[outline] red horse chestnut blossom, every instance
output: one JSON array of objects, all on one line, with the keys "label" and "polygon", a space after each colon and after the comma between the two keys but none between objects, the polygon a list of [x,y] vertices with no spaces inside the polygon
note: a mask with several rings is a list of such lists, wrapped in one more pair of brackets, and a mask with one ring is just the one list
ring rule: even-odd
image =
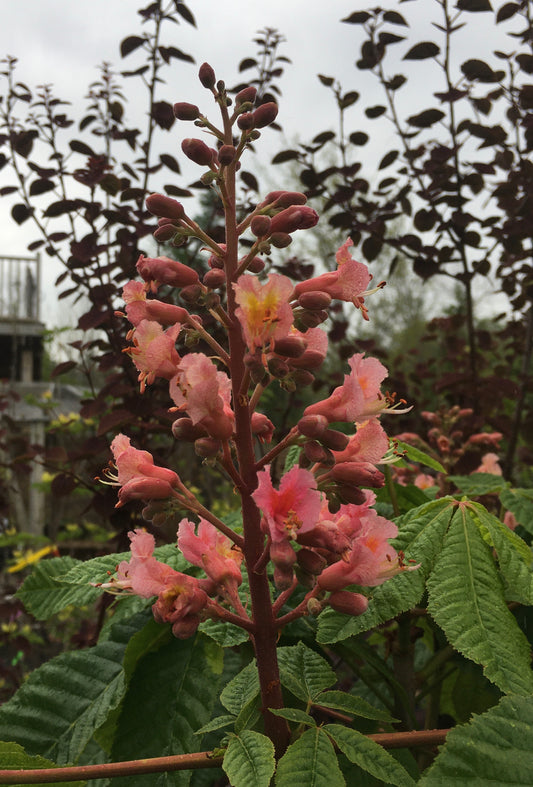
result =
[{"label": "red horse chestnut blossom", "polygon": [[288,335],[293,322],[293,313],[289,303],[293,288],[291,280],[279,274],[270,274],[265,284],[260,282],[255,275],[247,274],[242,274],[234,285],[235,298],[240,307],[236,309],[236,315],[241,324],[247,346],[251,350],[257,347],[262,348],[268,346],[272,346],[274,341]]}]

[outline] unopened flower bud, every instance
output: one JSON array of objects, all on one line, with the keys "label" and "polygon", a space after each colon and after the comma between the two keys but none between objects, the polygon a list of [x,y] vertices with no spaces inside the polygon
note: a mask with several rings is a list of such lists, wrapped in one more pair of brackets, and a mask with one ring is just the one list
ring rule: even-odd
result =
[{"label": "unopened flower bud", "polygon": [[195,163],[201,166],[211,166],[213,159],[213,152],[202,140],[194,138],[187,138],[183,140],[181,145],[183,153],[191,160]]},{"label": "unopened flower bud", "polygon": [[254,120],[253,113],[249,112],[240,115],[237,120],[237,126],[243,131],[248,131],[254,128]]},{"label": "unopened flower bud", "polygon": [[304,354],[299,358],[292,361],[292,366],[302,370],[307,370],[316,369],[320,367],[324,361],[325,355],[324,353],[317,350],[311,350],[306,350]]},{"label": "unopened flower bud", "polygon": [[184,218],[185,212],[182,204],[172,198],[161,194],[155,193],[148,196],[146,200],[146,206],[149,212],[158,217],[164,217],[176,221]]},{"label": "unopened flower bud", "polygon": [[264,269],[265,265],[265,261],[260,257],[256,256],[252,260],[247,267],[247,270],[252,273],[259,273]]},{"label": "unopened flower bud", "polygon": [[271,227],[272,233],[282,232],[285,233],[291,233],[297,230],[306,229],[313,227],[317,224],[319,217],[315,210],[308,206],[305,205],[301,206],[292,206],[281,211],[273,217]]},{"label": "unopened flower bud", "polygon": [[272,440],[273,433],[275,428],[274,425],[268,417],[262,413],[254,412],[251,418],[251,425],[252,433],[258,437],[260,441],[270,443]]},{"label": "unopened flower bud", "polygon": [[304,205],[307,201],[306,195],[300,192],[293,192],[278,190],[269,193],[258,207],[262,208],[268,205],[280,209],[289,207],[295,205]]},{"label": "unopened flower bud", "polygon": [[339,484],[336,488],[337,496],[341,503],[360,505],[364,504],[366,500],[365,492],[360,488],[356,486]]},{"label": "unopened flower bud", "polygon": [[255,100],[257,93],[257,89],[253,86],[248,86],[237,93],[235,97],[235,103],[238,108],[244,103],[248,102],[253,104]]},{"label": "unopened flower bud", "polygon": [[268,236],[270,232],[271,222],[270,217],[263,215],[257,215],[252,218],[250,225],[250,229],[255,236],[260,238]]},{"label": "unopened flower bud", "polygon": [[205,61],[200,67],[199,72],[199,79],[202,85],[207,89],[214,89],[216,82],[216,76],[213,68]]},{"label": "unopened flower bud", "polygon": [[298,325],[302,326],[303,330],[316,327],[325,321],[329,316],[326,311],[302,311],[298,316]]},{"label": "unopened flower bud", "polygon": [[365,462],[343,462],[335,465],[330,471],[330,475],[333,479],[341,484],[379,488],[383,487],[385,482],[384,475],[372,464]]},{"label": "unopened flower bud", "polygon": [[324,446],[334,451],[343,451],[347,446],[349,442],[349,436],[336,430],[331,429],[327,429],[322,434],[319,439]]},{"label": "unopened flower bud", "polygon": [[297,554],[297,560],[300,567],[310,574],[317,575],[326,567],[326,559],[313,550],[305,548],[301,548]]},{"label": "unopened flower bud", "polygon": [[232,145],[222,145],[218,151],[218,158],[220,165],[226,166],[230,165],[233,161],[235,157],[236,151],[235,147]]},{"label": "unopened flower bud", "polygon": [[298,299],[298,304],[305,309],[313,311],[317,310],[318,311],[326,309],[331,304],[332,298],[328,293],[319,291],[310,291],[301,294]]},{"label": "unopened flower bud", "polygon": [[368,600],[364,595],[344,590],[339,590],[332,593],[328,600],[329,604],[335,611],[354,616],[363,614],[368,607]]},{"label": "unopened flower bud", "polygon": [[289,372],[289,368],[287,364],[279,358],[273,357],[268,360],[267,366],[270,373],[273,377],[281,379],[287,376]]},{"label": "unopened flower bud", "polygon": [[172,427],[172,433],[175,439],[191,442],[198,440],[199,438],[207,436],[207,431],[199,424],[194,425],[190,418],[186,417],[182,417],[173,422]]},{"label": "unopened flower bud", "polygon": [[163,243],[168,241],[174,238],[177,233],[177,229],[174,225],[170,224],[166,224],[159,227],[153,232],[153,236],[159,243]]},{"label": "unopened flower bud", "polygon": [[183,287],[180,293],[181,298],[187,303],[195,304],[199,301],[202,296],[203,292],[202,287],[198,284],[194,284],[186,287]]},{"label": "unopened flower bud", "polygon": [[224,270],[217,268],[207,271],[202,280],[204,285],[212,289],[216,289],[224,285],[226,281],[226,276]]},{"label": "unopened flower bud", "polygon": [[297,336],[286,336],[274,342],[274,352],[277,354],[291,359],[298,358],[304,353],[307,345],[304,339]]},{"label": "unopened flower bud", "polygon": [[315,617],[322,611],[322,603],[318,599],[313,597],[308,600],[307,607],[309,614]]},{"label": "unopened flower bud", "polygon": [[142,278],[147,282],[154,281],[163,284],[167,284],[174,287],[186,287],[190,285],[194,285],[198,280],[198,274],[190,267],[170,258],[163,256],[156,258],[147,258],[141,255],[136,265],[137,270]]},{"label": "unopened flower bud", "polygon": [[292,238],[289,234],[282,232],[275,232],[270,237],[270,241],[273,246],[277,248],[284,248],[288,246],[292,243]]},{"label": "unopened flower bud", "polygon": [[304,444],[303,449],[306,456],[312,463],[318,463],[326,465],[334,464],[335,460],[332,453],[326,448],[316,441],[309,441]]},{"label": "unopened flower bud", "polygon": [[297,369],[292,372],[292,378],[297,388],[305,387],[312,384],[316,380],[313,374],[305,369]]},{"label": "unopened flower bud", "polygon": [[303,435],[312,438],[319,438],[329,426],[329,422],[325,416],[317,414],[311,414],[302,417],[298,423],[298,431]]},{"label": "unopened flower bud", "polygon": [[204,458],[210,458],[214,457],[219,453],[221,446],[220,441],[208,436],[206,437],[202,437],[196,440],[194,444],[194,448],[197,455]]},{"label": "unopened flower bud", "polygon": [[254,127],[259,128],[263,128],[271,124],[276,118],[279,110],[277,104],[273,102],[268,102],[258,107],[253,113]]},{"label": "unopened flower bud", "polygon": [[193,121],[200,117],[200,111],[198,106],[185,102],[180,102],[173,105],[173,109],[175,117],[179,120],[186,121]]}]

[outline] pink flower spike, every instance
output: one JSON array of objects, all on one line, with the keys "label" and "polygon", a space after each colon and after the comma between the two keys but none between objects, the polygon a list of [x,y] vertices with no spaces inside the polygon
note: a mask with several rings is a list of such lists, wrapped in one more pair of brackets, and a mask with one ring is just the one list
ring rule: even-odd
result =
[{"label": "pink flower spike", "polygon": [[312,529],[318,521],[321,507],[321,494],[316,488],[316,482],[312,473],[296,466],[283,476],[281,480],[279,491],[273,488],[269,465],[258,473],[258,486],[252,496],[257,506],[262,510],[266,526],[273,542],[277,542],[287,539],[294,538],[298,535]]},{"label": "pink flower spike", "polygon": [[266,283],[261,283],[253,274],[242,274],[233,286],[235,291],[235,298],[239,306],[236,310],[236,315],[241,324],[245,340],[248,347],[252,352],[257,347],[273,346],[274,341],[288,335],[293,322],[293,313],[289,303],[293,290],[293,284],[288,277],[278,274],[270,274]]}]

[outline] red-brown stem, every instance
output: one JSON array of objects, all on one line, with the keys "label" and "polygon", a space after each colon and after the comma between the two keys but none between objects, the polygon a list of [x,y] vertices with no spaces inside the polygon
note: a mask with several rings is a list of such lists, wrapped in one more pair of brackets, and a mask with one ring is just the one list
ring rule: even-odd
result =
[{"label": "red-brown stem", "polygon": [[290,612],[283,616],[276,619],[276,625],[278,629],[281,629],[293,620],[308,614],[308,601],[313,598],[314,598],[322,592],[320,587],[317,585],[308,593],[307,593],[302,602]]},{"label": "red-brown stem", "polygon": [[209,600],[207,607],[207,611],[213,613],[213,615],[216,619],[223,620],[251,632],[253,629],[253,623],[246,615],[246,614],[243,608],[243,614],[236,615],[213,601]]},{"label": "red-brown stem", "polygon": [[297,427],[293,427],[289,433],[275,446],[256,463],[256,470],[259,470],[268,464],[286,448],[290,446],[295,440],[295,438],[298,433]]},{"label": "red-brown stem", "polygon": [[291,596],[295,590],[298,584],[297,576],[294,576],[293,580],[290,587],[285,590],[280,594],[276,600],[273,605],[273,612],[275,616],[278,613]]},{"label": "red-brown stem", "polygon": [[[223,756],[215,756],[209,751],[195,753],[102,764],[41,769],[22,770],[18,769],[0,770],[0,785],[26,784],[47,784],[87,779],[108,778],[153,773],[221,767]],[[419,731],[382,733],[370,734],[365,737],[376,742],[386,749],[420,746],[437,746],[445,742],[449,729],[436,729]]]},{"label": "red-brown stem", "polygon": [[[266,733],[272,740],[278,757],[282,755],[289,742],[289,730],[286,721],[270,713],[268,708],[283,708],[283,702],[276,649],[278,630],[273,613],[267,572],[256,573],[253,569],[262,555],[264,547],[264,536],[260,527],[260,513],[252,497],[257,485],[253,436],[251,429],[251,411],[246,397],[239,396],[246,371],[243,359],[247,351],[240,325],[235,315],[236,304],[233,286],[238,268],[238,236],[235,205],[235,162],[226,169],[226,189],[224,197],[224,205],[226,225],[226,261],[228,332],[230,355],[230,368],[235,416],[235,443],[240,477],[243,482],[239,490],[241,495],[244,538],[244,555],[248,573],[252,610],[253,632],[252,638],[255,652],[261,690],[262,709]],[[232,144],[232,126],[226,107],[221,104],[226,144]]]}]

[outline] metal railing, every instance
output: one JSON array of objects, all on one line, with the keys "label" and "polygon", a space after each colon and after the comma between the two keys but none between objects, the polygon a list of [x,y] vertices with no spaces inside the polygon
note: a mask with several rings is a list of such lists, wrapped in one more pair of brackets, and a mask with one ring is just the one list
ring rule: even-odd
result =
[{"label": "metal railing", "polygon": [[0,256],[0,319],[39,321],[40,317],[40,269],[41,263],[39,253],[34,257]]}]

